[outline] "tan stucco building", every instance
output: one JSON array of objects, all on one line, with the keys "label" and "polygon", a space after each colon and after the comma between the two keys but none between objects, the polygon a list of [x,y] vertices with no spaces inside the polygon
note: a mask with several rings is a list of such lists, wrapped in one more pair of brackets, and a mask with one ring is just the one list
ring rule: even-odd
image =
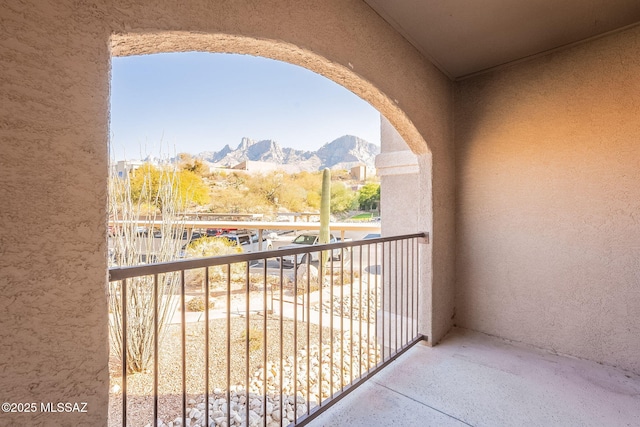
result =
[{"label": "tan stucco building", "polygon": [[[114,56],[192,50],[260,55],[304,66],[339,83],[374,105],[383,116],[383,152],[376,165],[382,180],[382,209],[384,234],[427,231],[431,241],[423,256],[421,331],[435,344],[455,325],[640,373],[640,86],[640,27],[634,26],[558,50],[461,78],[446,74],[362,0],[293,0],[181,2],[173,0],[45,0],[34,2],[7,0],[0,5],[0,343],[0,397],[13,402],[87,401],[88,414],[57,414],[56,425],[106,425],[108,401],[107,264],[107,197],[110,58]],[[49,425],[45,414],[0,414],[0,425]]]}]

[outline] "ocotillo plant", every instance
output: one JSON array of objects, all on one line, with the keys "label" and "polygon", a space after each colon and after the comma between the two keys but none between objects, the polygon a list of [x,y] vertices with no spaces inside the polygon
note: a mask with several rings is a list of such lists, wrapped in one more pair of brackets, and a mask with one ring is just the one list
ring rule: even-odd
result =
[{"label": "ocotillo plant", "polygon": [[[121,267],[141,264],[173,261],[179,257],[183,244],[184,222],[177,172],[168,170],[158,170],[155,177],[151,168],[141,168],[139,173],[144,173],[143,181],[137,197],[133,197],[130,176],[123,179],[112,175],[109,181],[109,210],[111,218],[123,220],[117,231],[111,238],[113,252],[109,261],[110,265]],[[126,357],[128,373],[145,372],[153,362],[154,323],[157,315],[158,331],[157,339],[161,342],[167,332],[169,323],[177,307],[177,300],[171,297],[179,284],[180,277],[176,272],[157,275],[158,285],[157,302],[154,306],[155,289],[154,276],[140,276],[121,282],[110,282],[109,289],[110,318],[109,327],[112,348],[121,361],[124,353],[123,346],[123,307],[126,303],[127,346]],[[124,302],[122,288],[127,283],[127,298]],[[152,185],[155,178],[157,186]]]},{"label": "ocotillo plant", "polygon": [[[329,228],[330,216],[331,192],[331,173],[330,169],[326,168],[323,171],[323,175],[320,210],[320,221],[319,244],[327,244],[330,240],[330,232]],[[329,253],[328,251],[323,251],[321,257],[321,264],[319,269],[321,273],[320,279],[322,284],[324,280],[324,270],[328,259]]]}]

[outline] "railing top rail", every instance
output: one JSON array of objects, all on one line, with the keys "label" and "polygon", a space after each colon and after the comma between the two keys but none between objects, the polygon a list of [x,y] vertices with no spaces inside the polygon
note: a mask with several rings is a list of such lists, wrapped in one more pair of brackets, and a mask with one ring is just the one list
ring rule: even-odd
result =
[{"label": "railing top rail", "polygon": [[184,270],[217,266],[236,263],[253,261],[314,252],[359,246],[370,245],[380,243],[417,238],[424,238],[428,244],[428,233],[416,233],[410,234],[336,243],[322,245],[304,246],[299,248],[285,249],[280,249],[242,254],[238,254],[182,260],[161,263],[109,268],[109,281],[116,281],[134,277],[174,272]]},{"label": "railing top rail", "polygon": [[[245,229],[256,230],[256,229],[271,230],[319,230],[320,224],[317,222],[279,222],[257,221],[222,221],[218,220],[214,221],[200,220],[185,220],[179,222],[180,227],[191,229],[220,228]],[[380,222],[356,223],[337,222],[329,224],[332,230],[357,231],[379,231],[381,226]],[[162,221],[144,220],[133,221],[138,225],[152,227],[162,227]],[[114,220],[110,220],[108,225],[115,226],[130,224],[132,221]]]}]

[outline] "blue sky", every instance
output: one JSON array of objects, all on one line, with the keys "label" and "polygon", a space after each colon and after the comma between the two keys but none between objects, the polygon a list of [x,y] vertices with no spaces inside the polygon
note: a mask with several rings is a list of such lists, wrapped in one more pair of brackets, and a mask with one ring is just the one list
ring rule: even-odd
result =
[{"label": "blue sky", "polygon": [[138,159],[148,154],[166,156],[181,152],[195,153],[220,150],[226,143],[235,148],[245,136],[256,140],[274,139],[283,147],[313,150],[345,134],[353,134],[379,146],[380,140],[379,113],[367,103],[343,87],[319,75],[300,67],[264,58],[245,55],[199,53],[173,53],[152,55],[112,58],[111,113],[111,157],[117,159]]}]

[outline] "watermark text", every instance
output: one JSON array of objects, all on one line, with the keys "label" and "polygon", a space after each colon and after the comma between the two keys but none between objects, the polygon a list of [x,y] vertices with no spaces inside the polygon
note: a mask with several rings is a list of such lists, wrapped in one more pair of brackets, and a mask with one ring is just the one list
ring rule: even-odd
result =
[{"label": "watermark text", "polygon": [[16,402],[4,402],[1,406],[1,411],[4,413],[88,413],[88,402]]}]

